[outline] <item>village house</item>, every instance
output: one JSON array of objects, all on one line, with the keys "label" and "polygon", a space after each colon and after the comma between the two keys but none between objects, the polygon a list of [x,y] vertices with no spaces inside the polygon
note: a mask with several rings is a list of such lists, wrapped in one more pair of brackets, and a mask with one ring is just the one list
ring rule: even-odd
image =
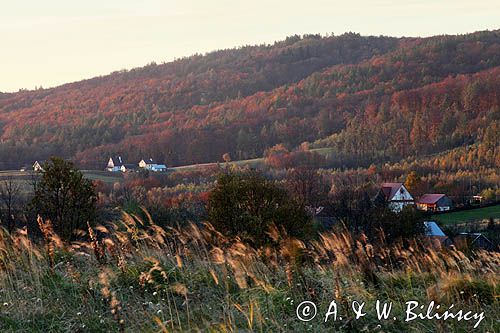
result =
[{"label": "village house", "polygon": [[454,237],[454,241],[457,247],[461,249],[464,248],[474,248],[487,250],[492,251],[497,250],[498,252],[498,247],[494,245],[492,241],[491,241],[485,236],[481,233],[466,233],[464,232]]},{"label": "village house", "polygon": [[411,195],[406,188],[403,183],[383,183],[375,199],[376,200],[382,200],[388,203],[388,207],[395,212],[400,212],[404,207],[409,205],[413,206],[415,204],[414,199]]},{"label": "village house", "polygon": [[167,166],[164,164],[159,164],[155,162],[152,158],[148,158],[150,159],[142,159],[139,163],[139,167],[150,171],[157,172],[164,172],[167,170]]},{"label": "village house", "polygon": [[417,209],[424,211],[435,212],[439,212],[448,211],[452,209],[452,203],[451,199],[444,194],[425,194],[421,196],[417,202]]},{"label": "village house", "polygon": [[124,164],[120,155],[116,157],[110,157],[107,165],[106,170],[112,172],[120,172],[123,165]]},{"label": "village house", "polygon": [[40,161],[35,161],[32,167],[32,169],[36,172],[43,172],[44,170],[42,166],[44,162],[42,161],[38,162]]},{"label": "village house", "polygon": [[432,242],[436,247],[447,246],[448,246],[452,245],[452,241],[442,230],[437,224],[435,221],[426,221],[424,222],[426,229],[426,235]]},{"label": "village house", "polygon": [[479,195],[473,195],[469,201],[471,205],[480,205],[482,204],[484,200],[483,196]]},{"label": "village house", "polygon": [[122,164],[120,168],[120,171],[123,172],[128,172],[135,171],[137,170],[137,166],[134,164]]}]

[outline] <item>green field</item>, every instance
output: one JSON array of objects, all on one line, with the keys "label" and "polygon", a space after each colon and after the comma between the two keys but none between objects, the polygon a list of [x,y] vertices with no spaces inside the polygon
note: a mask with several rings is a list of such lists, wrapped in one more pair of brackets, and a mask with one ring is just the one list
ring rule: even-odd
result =
[{"label": "green field", "polygon": [[496,205],[488,207],[469,210],[454,212],[443,214],[433,215],[432,218],[441,223],[445,225],[448,224],[457,224],[478,221],[491,218],[498,219],[500,218],[500,205]]},{"label": "green field", "polygon": [[[234,164],[241,167],[246,166],[253,168],[258,168],[263,166],[264,162],[264,158],[252,158],[254,159],[241,160],[237,160],[229,162],[229,164]],[[217,166],[217,161],[212,163],[206,163],[178,166],[169,168],[169,170],[176,171],[188,171],[209,167]],[[330,154],[333,150],[332,148],[316,148],[309,151],[314,152],[322,155],[326,155]],[[224,165],[226,162],[219,162],[220,165]]]},{"label": "green field", "polygon": [[113,173],[106,171],[86,170],[82,170],[82,172],[86,178],[93,180],[100,180],[104,182],[105,183],[114,183],[123,181],[123,174],[120,172]]},{"label": "green field", "polygon": [[[0,181],[9,179],[10,178],[15,179],[13,180],[22,184],[23,188],[27,188],[31,186],[33,178],[34,173],[31,171],[0,171]],[[82,170],[82,172],[86,178],[93,180],[100,180],[106,183],[111,183],[120,182],[124,179],[122,173],[111,173],[106,171],[90,170]]]}]

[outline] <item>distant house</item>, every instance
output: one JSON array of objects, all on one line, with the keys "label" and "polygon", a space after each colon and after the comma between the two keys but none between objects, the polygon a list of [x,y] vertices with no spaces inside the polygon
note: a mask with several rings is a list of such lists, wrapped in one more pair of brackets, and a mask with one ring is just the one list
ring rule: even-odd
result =
[{"label": "distant house", "polygon": [[155,172],[164,172],[167,170],[167,166],[164,164],[159,164],[155,162],[152,158],[148,158],[150,159],[142,159],[139,163],[139,167],[141,168]]},{"label": "distant house", "polygon": [[437,224],[435,221],[428,221],[424,222],[426,229],[426,236],[433,241],[437,245],[444,246],[448,246],[452,244],[452,242],[450,238],[446,236],[446,235],[442,230]]},{"label": "distant house", "polygon": [[471,197],[470,202],[471,205],[479,205],[483,203],[484,198],[480,195],[475,195]]},{"label": "distant house", "polygon": [[455,236],[454,240],[456,245],[460,247],[465,247],[483,249],[492,251],[497,249],[496,247],[487,237],[480,233],[460,233],[459,235]]},{"label": "distant house", "polygon": [[107,165],[106,170],[112,172],[120,172],[123,165],[124,164],[120,155],[116,157],[110,157]]},{"label": "distant house", "polygon": [[36,172],[43,172],[44,170],[42,166],[44,162],[42,161],[38,162],[40,161],[35,161],[32,167],[32,169]]},{"label": "distant house", "polygon": [[438,212],[447,211],[452,208],[452,203],[451,199],[444,194],[425,194],[421,196],[417,202],[417,208],[423,211]]},{"label": "distant house", "polygon": [[129,172],[137,170],[137,166],[134,164],[122,164],[120,168],[120,171],[123,172]]},{"label": "distant house", "polygon": [[383,183],[375,199],[376,200],[382,200],[388,203],[389,208],[394,211],[397,212],[401,211],[404,207],[410,205],[414,205],[415,203],[413,198],[406,188],[403,183]]}]

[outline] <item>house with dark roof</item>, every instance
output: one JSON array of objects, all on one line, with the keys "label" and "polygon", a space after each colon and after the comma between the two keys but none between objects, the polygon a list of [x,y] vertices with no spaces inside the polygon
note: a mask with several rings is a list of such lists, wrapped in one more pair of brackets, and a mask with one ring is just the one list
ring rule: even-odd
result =
[{"label": "house with dark roof", "polygon": [[404,207],[409,205],[413,206],[415,204],[414,199],[406,188],[403,183],[383,183],[374,201],[381,200],[387,203],[389,208],[394,211],[397,212],[401,211]]},{"label": "house with dark roof", "polygon": [[164,164],[160,164],[155,161],[151,158],[147,159],[142,159],[139,163],[139,167],[150,171],[157,172],[163,172],[167,171],[167,166]]},{"label": "house with dark roof", "polygon": [[124,163],[126,164],[122,164],[120,168],[120,171],[125,173],[126,172],[130,172],[135,171],[139,168],[136,167],[138,166],[134,164],[130,164]]},{"label": "house with dark roof", "polygon": [[471,248],[482,249],[491,251],[498,250],[498,246],[497,246],[485,236],[480,233],[461,233],[453,238],[456,245],[460,248]]},{"label": "house with dark roof", "polygon": [[124,164],[120,155],[115,157],[110,157],[107,165],[106,170],[112,172],[120,172],[121,170],[121,168]]},{"label": "house with dark roof", "polygon": [[417,202],[417,209],[424,211],[435,212],[440,212],[447,211],[451,210],[453,205],[451,199],[444,194],[425,194],[421,196]]}]

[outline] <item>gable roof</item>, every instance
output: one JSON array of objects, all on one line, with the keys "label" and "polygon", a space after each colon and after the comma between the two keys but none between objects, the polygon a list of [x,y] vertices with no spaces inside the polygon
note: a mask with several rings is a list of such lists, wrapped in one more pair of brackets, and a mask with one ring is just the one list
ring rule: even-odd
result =
[{"label": "gable roof", "polygon": [[477,240],[481,238],[485,240],[487,242],[493,245],[493,243],[485,236],[481,233],[473,233],[461,232],[463,233],[459,233],[459,235],[455,237],[458,238],[464,238],[473,240],[471,242],[473,243],[477,241]]},{"label": "gable roof", "polygon": [[424,223],[426,227],[426,235],[429,236],[446,236],[439,226],[433,221],[425,221]]},{"label": "gable roof", "polygon": [[121,167],[124,167],[128,169],[135,169],[138,167],[134,164],[124,163],[126,164],[122,164]]},{"label": "gable roof", "polygon": [[436,203],[446,195],[444,194],[424,194],[423,197],[422,195],[418,201],[418,203],[427,204],[434,204]]},{"label": "gable roof", "polygon": [[382,188],[381,190],[386,198],[388,200],[392,199],[397,192],[403,185],[403,183],[384,183],[382,184]]},{"label": "gable roof", "polygon": [[140,160],[143,161],[147,164],[158,164],[151,158],[148,158]]},{"label": "gable roof", "polygon": [[114,165],[114,166],[118,167],[124,164],[121,156],[112,156],[114,157],[110,157],[110,161],[112,161]]}]

